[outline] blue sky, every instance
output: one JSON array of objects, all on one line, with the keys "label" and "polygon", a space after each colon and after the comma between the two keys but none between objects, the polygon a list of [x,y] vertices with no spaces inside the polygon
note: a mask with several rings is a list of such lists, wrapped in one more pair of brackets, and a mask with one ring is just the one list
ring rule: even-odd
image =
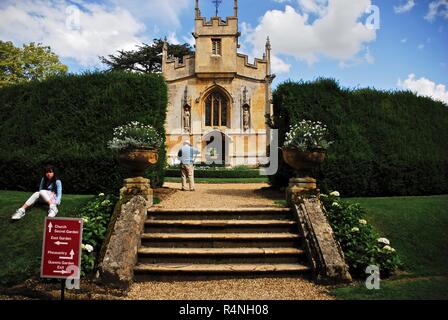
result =
[{"label": "blue sky", "polygon": [[[448,104],[448,0],[239,0],[239,18],[241,37],[241,51],[252,56],[261,56],[266,36],[270,35],[274,57],[274,70],[277,75],[275,85],[287,79],[298,80],[312,80],[318,77],[329,77],[337,79],[345,87],[373,87],[386,90],[409,89],[423,95],[429,95]],[[102,67],[97,56],[114,53],[119,49],[130,49],[140,42],[150,43],[152,39],[166,36],[173,42],[192,42],[194,10],[194,0],[24,0],[18,1],[0,0],[0,39],[13,41],[17,45],[33,41],[48,44],[75,73]],[[202,15],[208,17],[214,15],[214,8],[211,0],[199,0]],[[223,0],[220,9],[220,16],[233,15],[233,0]]]}]

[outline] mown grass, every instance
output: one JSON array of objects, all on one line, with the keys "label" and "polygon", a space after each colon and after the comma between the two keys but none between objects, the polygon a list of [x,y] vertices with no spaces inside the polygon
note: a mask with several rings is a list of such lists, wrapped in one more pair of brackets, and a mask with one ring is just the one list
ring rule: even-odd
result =
[{"label": "mown grass", "polygon": [[448,299],[448,195],[440,196],[371,198],[349,198],[344,200],[354,203],[358,203],[367,210],[367,219],[380,233],[391,241],[391,245],[397,250],[403,263],[402,272],[391,278],[380,282],[380,290],[368,290],[363,283],[356,283],[350,286],[337,288],[332,292],[337,298],[344,299]]},{"label": "mown grass", "polygon": [[[47,215],[48,206],[38,205],[27,210],[26,216],[21,220],[13,223],[10,218],[13,213],[24,203],[31,194],[30,192],[0,191],[0,286],[7,286],[19,283],[30,277],[39,276],[44,225],[44,220]],[[58,217],[77,217],[79,208],[86,204],[94,196],[84,195],[63,195],[62,203],[59,207]]]}]

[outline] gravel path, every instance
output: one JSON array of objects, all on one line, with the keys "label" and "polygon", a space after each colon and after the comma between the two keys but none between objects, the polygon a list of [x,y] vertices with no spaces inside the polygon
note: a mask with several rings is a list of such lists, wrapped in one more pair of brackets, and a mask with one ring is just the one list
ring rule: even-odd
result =
[{"label": "gravel path", "polygon": [[240,208],[263,207],[279,207],[272,201],[284,199],[284,195],[278,192],[266,189],[270,186],[266,183],[244,184],[196,184],[196,191],[181,191],[181,183],[165,183],[164,186],[177,191],[157,206],[165,208]]},{"label": "gravel path", "polygon": [[[317,285],[307,279],[299,277],[248,277],[242,278],[211,280],[177,281],[151,281],[136,283],[130,288],[127,299],[162,300],[264,300],[328,300],[334,298],[328,294],[329,287]],[[164,198],[158,207],[169,208],[239,208],[262,207],[278,207],[273,201],[285,199],[283,194],[266,188],[270,185],[264,183],[250,184],[196,184],[196,191],[192,192],[186,191],[180,191],[181,183],[165,183],[163,187],[177,190]]]},{"label": "gravel path", "polygon": [[305,279],[296,277],[286,278],[267,278],[228,279],[222,280],[192,281],[153,281],[137,283],[132,286],[128,294],[128,299],[139,300],[247,300],[331,300],[335,298],[330,296],[326,287],[317,285],[310,281]]}]

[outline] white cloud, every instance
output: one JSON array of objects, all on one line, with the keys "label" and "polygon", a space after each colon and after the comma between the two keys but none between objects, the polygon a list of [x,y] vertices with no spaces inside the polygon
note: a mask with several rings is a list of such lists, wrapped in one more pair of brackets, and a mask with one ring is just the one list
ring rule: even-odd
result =
[{"label": "white cloud", "polygon": [[310,13],[317,14],[321,16],[325,14],[328,7],[328,0],[297,0],[299,6],[304,13]]},{"label": "white cloud", "polygon": [[[191,1],[185,0],[104,0],[100,3],[96,3],[85,0],[24,0],[20,1],[2,0],[0,4],[0,33],[3,40],[11,40],[17,45],[30,42],[40,42],[51,47],[61,58],[71,58],[84,67],[100,66],[98,56],[106,56],[122,49],[127,50],[134,49],[137,44],[152,42],[152,35],[156,36],[160,30],[158,24],[165,29],[169,26],[172,31],[180,26],[179,16],[186,7],[191,6]],[[79,26],[71,22],[67,24],[67,18],[70,19],[73,11],[66,8],[79,8]],[[172,41],[178,41],[175,33],[171,31],[168,35]],[[145,27],[145,22],[150,30]]]},{"label": "white cloud", "polygon": [[394,11],[397,13],[404,13],[410,11],[415,5],[415,0],[407,0],[406,2],[401,4],[397,6],[394,6]]},{"label": "white cloud", "polygon": [[423,44],[419,44],[418,47],[419,50],[423,50],[425,47],[425,45]]},{"label": "white cloud", "polygon": [[432,98],[443,102],[448,105],[448,92],[444,84],[438,84],[426,78],[422,77],[417,79],[415,74],[410,74],[406,80],[402,81],[399,78],[397,85],[402,88],[407,89],[419,95],[424,96],[428,96]]},{"label": "white cloud", "polygon": [[[248,47],[252,44],[247,40],[247,36],[253,34],[254,31],[250,25],[244,22],[241,25],[242,30],[242,34],[246,37],[240,44],[240,48],[239,52],[246,54],[249,58],[249,60],[253,60],[257,57],[261,57],[261,52],[260,48],[255,48],[251,51]],[[276,74],[289,73],[292,66],[286,62],[277,55],[271,52],[271,66],[272,72]],[[265,42],[261,48],[265,48]],[[280,0],[278,1],[284,1]],[[284,0],[287,1],[289,0]]]},{"label": "white cloud", "polygon": [[146,22],[156,23],[165,27],[169,27],[171,30],[179,28],[181,25],[179,17],[187,7],[192,6],[193,2],[189,0],[104,0],[106,1],[114,6],[127,10],[135,17]]},{"label": "white cloud", "polygon": [[168,43],[176,45],[179,45],[180,43],[180,41],[178,40],[175,32],[170,32],[168,35],[167,39]]},{"label": "white cloud", "polygon": [[374,64],[375,60],[374,56],[371,53],[369,48],[366,48],[366,51],[364,57],[365,61],[370,64]]},{"label": "white cloud", "polygon": [[[366,44],[376,39],[376,31],[360,21],[366,10],[371,4],[371,0],[306,0],[308,1],[298,0],[299,7],[303,13],[286,4],[284,11],[278,10],[268,10],[255,28],[245,27],[246,35],[245,41],[253,46],[255,57],[260,55],[268,35],[270,36],[274,55],[278,54],[289,55],[312,64],[319,60],[320,55],[341,61],[348,61],[354,59],[358,59],[357,55],[364,50]],[[308,17],[311,12],[318,16],[312,23]],[[371,56],[367,56],[370,60]]]},{"label": "white cloud", "polygon": [[273,73],[278,74],[285,73],[289,73],[291,68],[291,65],[285,62],[280,58],[275,55],[272,55],[271,58],[271,66]]},{"label": "white cloud", "polygon": [[182,38],[184,42],[184,43],[188,43],[190,46],[194,48],[195,44],[195,39],[192,35],[191,33],[189,36],[183,36]]},{"label": "white cloud", "polygon": [[53,51],[63,58],[73,58],[81,65],[85,67],[99,65],[98,57],[114,53],[120,49],[131,49],[145,40],[140,36],[146,27],[137,20],[126,10],[119,8],[109,9],[102,5],[77,0],[79,7],[79,26],[66,23],[72,17],[66,14],[73,14],[73,10],[65,11],[74,3],[65,0],[55,1],[29,0],[7,3],[0,12],[0,31],[3,39],[11,40],[18,44],[30,42],[40,42],[51,47]]},{"label": "white cloud", "polygon": [[435,20],[437,16],[440,16],[444,18],[444,19],[448,19],[448,0],[436,0],[431,2],[430,1],[428,12],[426,16],[425,17],[426,20],[431,21],[431,22]]},{"label": "white cloud", "polygon": [[371,53],[369,48],[367,47],[363,56],[361,57],[356,57],[352,59],[345,61],[340,61],[338,65],[340,67],[339,68],[343,69],[352,68],[360,65],[364,63],[373,64],[375,63],[375,59],[373,55]]},{"label": "white cloud", "polygon": [[402,40],[401,38],[401,43],[406,43],[407,42],[407,38],[403,38]]}]

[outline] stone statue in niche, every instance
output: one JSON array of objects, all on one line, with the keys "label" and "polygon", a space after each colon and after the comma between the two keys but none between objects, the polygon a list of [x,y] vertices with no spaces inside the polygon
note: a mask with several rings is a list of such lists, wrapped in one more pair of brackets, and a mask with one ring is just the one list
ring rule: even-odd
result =
[{"label": "stone statue in niche", "polygon": [[248,105],[244,105],[243,108],[243,127],[244,131],[247,131],[249,129],[250,125],[250,109]]},{"label": "stone statue in niche", "polygon": [[184,114],[183,118],[184,124],[184,129],[186,132],[190,132],[191,130],[191,108],[189,105],[185,105],[184,108]]}]

